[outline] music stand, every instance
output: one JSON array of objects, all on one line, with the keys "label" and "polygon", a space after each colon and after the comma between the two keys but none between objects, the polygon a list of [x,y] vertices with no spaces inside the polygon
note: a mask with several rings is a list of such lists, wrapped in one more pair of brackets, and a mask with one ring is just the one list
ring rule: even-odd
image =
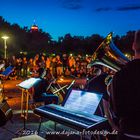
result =
[{"label": "music stand", "polygon": [[[3,85],[3,94],[5,99],[7,99],[9,98],[5,96],[4,88],[4,84],[7,78],[14,70],[14,66],[8,66],[0,75],[2,77],[3,83],[2,81]],[[0,68],[3,68],[4,66],[4,64],[2,64],[1,63]],[[1,67],[1,65],[2,65],[2,66]],[[4,82],[4,80],[5,80],[5,81]]]},{"label": "music stand", "polygon": [[2,72],[1,75],[5,76],[6,78],[8,76],[13,72],[14,66],[9,66],[5,69],[6,70]]},{"label": "music stand", "polygon": [[26,128],[26,122],[28,115],[28,111],[29,97],[29,93],[30,95],[29,90],[31,88],[40,81],[42,80],[39,78],[30,78],[26,80],[17,85],[18,87],[22,89],[21,104],[21,117],[23,117],[23,128],[22,128],[16,132],[18,134],[19,133],[23,134],[21,133],[25,130],[30,130]]}]

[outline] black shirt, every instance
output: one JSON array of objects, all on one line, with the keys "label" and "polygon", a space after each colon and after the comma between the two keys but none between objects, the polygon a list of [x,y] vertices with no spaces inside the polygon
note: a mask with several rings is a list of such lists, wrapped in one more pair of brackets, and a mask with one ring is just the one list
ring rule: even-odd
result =
[{"label": "black shirt", "polygon": [[105,80],[108,75],[106,73],[102,73],[102,74],[93,78],[86,86],[87,91],[101,93],[99,94],[103,94],[103,99],[107,100],[108,102],[109,97],[107,91],[107,87],[105,83]]},{"label": "black shirt", "polygon": [[46,89],[48,85],[48,83],[45,79],[41,78],[40,77],[41,80],[34,85],[34,97],[35,99],[38,98],[42,97],[42,93],[45,93],[46,91]]},{"label": "black shirt", "polygon": [[111,97],[112,107],[114,112],[120,120],[120,129],[125,132],[125,131],[131,133],[135,133],[140,135],[140,59],[135,59],[137,60],[132,60],[132,61],[127,63],[119,72],[117,72],[113,78],[112,84],[113,88],[113,93],[112,91]]}]

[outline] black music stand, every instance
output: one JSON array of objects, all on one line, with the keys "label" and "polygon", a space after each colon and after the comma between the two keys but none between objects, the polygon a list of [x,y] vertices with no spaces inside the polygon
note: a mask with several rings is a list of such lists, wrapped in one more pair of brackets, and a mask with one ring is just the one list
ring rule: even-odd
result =
[{"label": "black music stand", "polygon": [[41,80],[40,78],[30,78],[26,80],[17,85],[18,87],[22,89],[21,105],[21,117],[23,117],[23,128],[22,128],[15,133],[18,134],[20,133],[21,134],[20,136],[22,135],[25,130],[30,130],[26,128],[26,123],[28,112],[29,95],[30,94],[28,90],[31,88]]},{"label": "black music stand", "polygon": [[[24,130],[29,130],[31,129],[27,129],[26,126],[26,116],[25,118],[26,114],[25,109],[24,107],[23,116],[24,114],[23,121],[23,127],[15,132],[15,135],[22,136],[22,134],[26,131]],[[26,102],[23,104],[24,106],[25,107]]]}]

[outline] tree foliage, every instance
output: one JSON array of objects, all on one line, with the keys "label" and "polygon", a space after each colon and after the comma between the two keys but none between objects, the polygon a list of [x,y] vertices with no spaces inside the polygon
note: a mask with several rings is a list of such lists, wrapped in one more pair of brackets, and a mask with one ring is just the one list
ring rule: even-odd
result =
[{"label": "tree foliage", "polygon": [[[73,36],[72,37],[70,33],[62,37],[59,37],[58,41],[53,41],[51,35],[48,33],[42,31],[41,29],[37,32],[31,32],[29,28],[25,27],[21,28],[18,24],[11,24],[4,19],[4,18],[0,16],[0,36],[2,36],[5,34],[9,36],[10,37],[7,42],[8,50],[8,56],[16,55],[17,56],[22,52],[27,52],[30,56],[39,53],[44,53],[48,54],[53,53],[61,54],[63,53],[67,53],[82,54],[80,55],[87,54],[92,54],[102,41],[105,38],[97,34],[94,34],[90,36],[85,37],[81,36]],[[120,36],[116,35],[113,39],[114,42],[119,49],[123,52],[127,52],[133,54],[133,52],[131,48],[133,42],[134,36],[134,31],[129,31],[125,34],[127,35]],[[2,39],[0,39],[0,53],[1,57],[3,57],[4,51],[4,44]]]}]

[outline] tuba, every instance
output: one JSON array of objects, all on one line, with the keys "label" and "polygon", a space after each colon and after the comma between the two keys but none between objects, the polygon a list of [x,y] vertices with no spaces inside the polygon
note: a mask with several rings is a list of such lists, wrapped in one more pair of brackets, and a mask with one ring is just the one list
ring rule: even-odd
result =
[{"label": "tuba", "polygon": [[92,60],[88,66],[89,67],[96,65],[101,65],[107,67],[112,70],[116,72],[120,70],[126,63],[130,61],[115,45],[112,40],[112,35],[113,33],[112,32],[108,34],[108,35],[98,47],[93,54],[92,59]]}]

